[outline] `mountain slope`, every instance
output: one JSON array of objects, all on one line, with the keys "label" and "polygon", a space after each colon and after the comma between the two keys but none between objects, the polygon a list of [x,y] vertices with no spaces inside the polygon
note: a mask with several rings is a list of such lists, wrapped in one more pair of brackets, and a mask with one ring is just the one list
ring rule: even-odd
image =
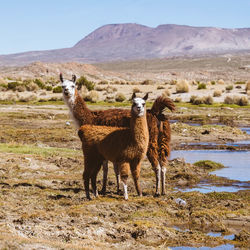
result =
[{"label": "mountain slope", "polygon": [[103,26],[97,29],[81,40],[74,46],[70,48],[42,51],[36,51],[0,56],[0,65],[6,65],[11,64],[13,65],[30,63],[35,61],[54,62],[74,61],[91,63],[96,62],[122,60],[144,59],[151,58],[159,58],[175,56],[225,53],[246,50],[250,50],[250,28],[231,29],[227,29],[208,27],[193,27],[189,26],[168,24],[159,26],[155,28],[151,28],[143,25],[128,23],[130,24],[112,24]]}]

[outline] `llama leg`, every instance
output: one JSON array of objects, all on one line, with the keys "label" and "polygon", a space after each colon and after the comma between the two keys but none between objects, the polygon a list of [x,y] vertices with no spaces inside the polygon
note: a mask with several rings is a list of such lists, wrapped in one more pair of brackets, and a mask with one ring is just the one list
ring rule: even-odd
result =
[{"label": "llama leg", "polygon": [[136,189],[138,196],[142,196],[142,192],[139,181],[140,173],[140,163],[136,164],[138,163],[133,163],[129,166],[131,166],[131,171],[133,178]]},{"label": "llama leg", "polygon": [[85,169],[83,175],[84,186],[87,199],[91,200],[89,192],[89,183],[90,175],[89,171],[86,171],[86,163],[85,165]]},{"label": "llama leg", "polygon": [[106,194],[107,177],[108,173],[108,161],[103,161],[103,184],[102,189],[100,193],[104,195]]},{"label": "llama leg", "polygon": [[154,196],[156,197],[160,196],[160,189],[161,173],[161,168],[159,164],[158,165],[156,169],[155,168],[156,182],[156,191]]},{"label": "llama leg", "polygon": [[154,196],[158,197],[159,195],[160,197],[160,186],[161,168],[159,163],[157,159],[158,157],[158,152],[155,152],[155,150],[150,150],[150,147],[147,153],[148,160],[149,160],[155,173],[156,181],[156,188]]},{"label": "llama leg", "polygon": [[118,165],[120,171],[121,179],[123,186],[124,192],[124,196],[125,200],[128,200],[127,182],[129,170],[129,165],[128,163],[124,163],[120,165]]},{"label": "llama leg", "polygon": [[114,170],[116,177],[117,190],[117,194],[119,194],[120,188],[119,189],[120,180],[120,176],[118,164],[114,163],[113,166],[114,164]]},{"label": "llama leg", "polygon": [[161,194],[164,195],[166,194],[165,180],[166,176],[166,167],[163,166],[161,169],[161,184],[162,190]]},{"label": "llama leg", "polygon": [[170,124],[168,120],[161,122],[162,128],[160,129],[159,138],[159,148],[160,148],[159,152],[159,156],[161,168],[161,177],[162,195],[165,195],[166,193],[165,181],[166,177],[166,167],[168,163],[168,159],[170,156],[171,149],[170,148],[171,131]]},{"label": "llama leg", "polygon": [[94,167],[94,171],[92,172],[91,179],[92,190],[95,197],[99,196],[98,195],[98,193],[96,185],[96,181],[97,175],[101,167],[101,163],[100,163],[95,166]]}]

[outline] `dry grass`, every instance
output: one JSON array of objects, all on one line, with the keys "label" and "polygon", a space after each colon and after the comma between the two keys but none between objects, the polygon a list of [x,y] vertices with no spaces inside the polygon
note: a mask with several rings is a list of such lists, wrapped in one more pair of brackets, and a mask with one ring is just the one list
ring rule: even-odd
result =
[{"label": "dry grass", "polygon": [[246,88],[245,89],[247,93],[250,93],[250,82],[249,80],[246,84]]},{"label": "dry grass", "polygon": [[98,102],[100,97],[99,96],[98,92],[94,90],[91,90],[84,98],[85,101],[89,101],[93,103],[94,103]]},{"label": "dry grass", "polygon": [[222,91],[220,90],[215,90],[213,94],[214,97],[220,97],[222,95]]},{"label": "dry grass", "polygon": [[126,100],[126,96],[125,98],[124,94],[120,93],[117,93],[115,97],[115,100],[118,102],[122,102]]},{"label": "dry grass", "polygon": [[176,87],[176,92],[179,93],[185,93],[189,92],[189,85],[187,81],[185,80],[181,80],[177,82]]},{"label": "dry grass", "polygon": [[217,84],[222,85],[226,84],[225,83],[223,79],[221,79],[217,81]]}]

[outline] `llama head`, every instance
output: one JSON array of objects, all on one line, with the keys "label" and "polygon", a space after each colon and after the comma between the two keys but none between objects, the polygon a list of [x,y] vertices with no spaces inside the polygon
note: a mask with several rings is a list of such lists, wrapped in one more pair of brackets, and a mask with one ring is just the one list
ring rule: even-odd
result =
[{"label": "llama head", "polygon": [[61,72],[60,74],[60,78],[61,84],[63,91],[64,98],[67,100],[75,96],[76,86],[76,76],[74,75],[72,75],[72,80],[64,80]]},{"label": "llama head", "polygon": [[139,117],[143,116],[144,115],[146,111],[145,104],[148,97],[148,93],[142,98],[136,97],[136,95],[137,94],[133,93],[132,98],[132,113]]}]

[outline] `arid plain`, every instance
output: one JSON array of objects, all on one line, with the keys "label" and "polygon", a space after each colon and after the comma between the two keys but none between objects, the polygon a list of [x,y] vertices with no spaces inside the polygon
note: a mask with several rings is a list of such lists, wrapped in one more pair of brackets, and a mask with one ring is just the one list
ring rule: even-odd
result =
[{"label": "arid plain", "polygon": [[[205,165],[199,166],[185,162],[183,158],[171,159],[167,168],[167,196],[153,197],[155,185],[154,173],[147,159],[142,162],[141,181],[144,197],[137,197],[131,177],[129,179],[129,201],[124,201],[122,195],[117,195],[114,172],[110,163],[108,181],[108,194],[89,201],[85,197],[82,180],[83,160],[80,141],[75,126],[68,113],[68,109],[63,102],[58,76],[61,71],[68,79],[75,73],[78,78],[84,75],[87,79],[81,93],[90,109],[103,109],[120,107],[129,108],[130,104],[129,99],[134,91],[142,95],[149,91],[149,107],[157,96],[166,95],[175,101],[177,109],[174,113],[165,112],[171,122],[172,135],[171,150],[206,150],[249,151],[250,135],[240,128],[250,128],[249,96],[250,86],[250,55],[245,54],[200,58],[179,58],[137,61],[88,65],[76,63],[55,64],[51,63],[36,63],[21,67],[1,67],[0,72],[0,155],[0,248],[7,249],[83,249],[141,248],[146,249],[182,246],[198,247],[233,246],[246,249],[249,245],[249,230],[250,226],[249,207],[249,181],[241,181],[217,176],[212,173],[218,166]],[[201,192],[189,190],[196,187],[201,183],[218,187],[235,187],[240,189],[234,192]],[[102,172],[98,177],[98,188],[101,188]],[[185,206],[176,202],[179,197],[185,201]],[[239,146],[232,143],[243,141]]]}]

